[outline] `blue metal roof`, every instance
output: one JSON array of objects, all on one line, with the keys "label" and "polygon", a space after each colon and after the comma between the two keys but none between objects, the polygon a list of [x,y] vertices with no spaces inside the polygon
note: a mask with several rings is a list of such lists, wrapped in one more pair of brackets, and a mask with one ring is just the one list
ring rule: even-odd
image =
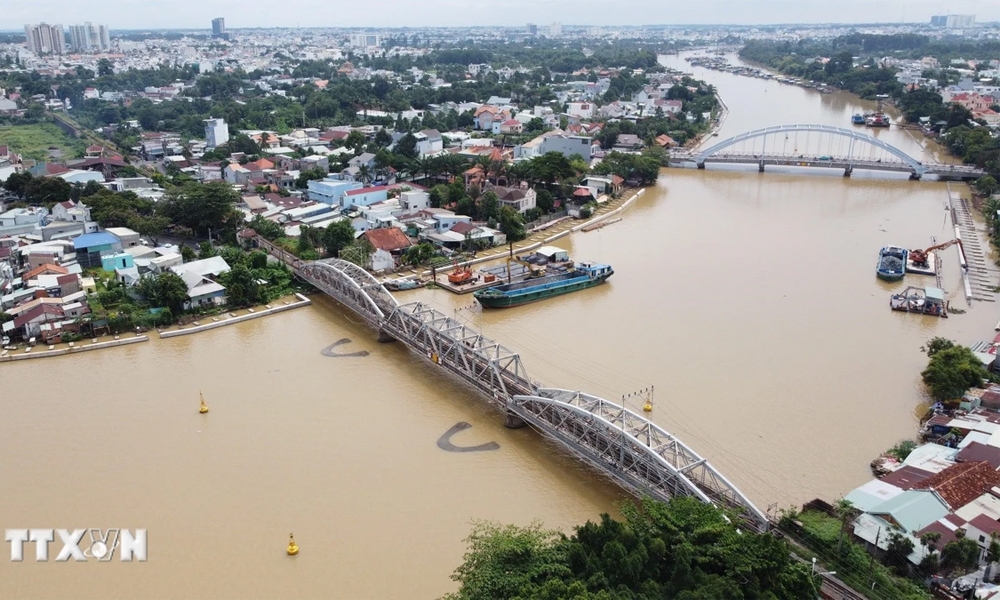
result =
[{"label": "blue metal roof", "polygon": [[84,234],[73,239],[74,247],[76,249],[112,244],[111,245],[120,243],[119,239],[110,233],[101,232]]}]

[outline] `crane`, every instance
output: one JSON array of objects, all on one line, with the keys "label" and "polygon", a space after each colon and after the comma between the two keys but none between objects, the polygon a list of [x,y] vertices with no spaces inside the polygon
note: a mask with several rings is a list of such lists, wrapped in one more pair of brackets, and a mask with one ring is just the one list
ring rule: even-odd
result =
[{"label": "crane", "polygon": [[920,267],[927,267],[928,258],[928,254],[935,250],[943,250],[953,245],[958,244],[961,249],[962,243],[960,239],[953,239],[953,240],[927,248],[922,250],[918,249],[910,250],[909,255],[915,266]]}]

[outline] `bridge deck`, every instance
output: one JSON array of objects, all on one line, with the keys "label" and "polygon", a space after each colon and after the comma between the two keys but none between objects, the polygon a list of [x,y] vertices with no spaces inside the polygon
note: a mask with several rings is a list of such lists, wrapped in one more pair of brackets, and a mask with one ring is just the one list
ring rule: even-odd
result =
[{"label": "bridge deck", "polygon": [[[768,520],[743,494],[707,462],[670,433],[644,417],[593,395],[545,387],[529,378],[518,354],[478,331],[420,302],[401,304],[365,270],[345,261],[334,259],[305,263],[283,256],[293,267],[296,274],[360,315],[386,341],[396,340],[477,390],[499,408],[517,416],[548,439],[554,441],[598,471],[610,477],[631,494],[648,494],[663,500],[683,494],[731,509],[744,518],[748,526],[761,531],[768,529]],[[269,244],[263,246],[273,253],[280,250]]]}]

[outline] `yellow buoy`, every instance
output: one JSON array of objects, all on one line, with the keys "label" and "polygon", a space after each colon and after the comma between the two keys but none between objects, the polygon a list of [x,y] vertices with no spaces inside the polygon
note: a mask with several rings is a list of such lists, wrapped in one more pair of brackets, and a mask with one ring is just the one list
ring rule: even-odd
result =
[{"label": "yellow buoy", "polygon": [[200,404],[199,413],[204,414],[210,411],[209,410],[209,409],[203,398],[203,396],[200,392]]},{"label": "yellow buoy", "polygon": [[297,544],[295,543],[293,535],[290,532],[290,537],[289,542],[287,548],[287,554],[291,556],[297,555],[299,551]]},{"label": "yellow buoy", "polygon": [[653,406],[650,400],[646,400],[646,401],[643,406],[643,410],[646,412],[650,412],[653,410]]}]

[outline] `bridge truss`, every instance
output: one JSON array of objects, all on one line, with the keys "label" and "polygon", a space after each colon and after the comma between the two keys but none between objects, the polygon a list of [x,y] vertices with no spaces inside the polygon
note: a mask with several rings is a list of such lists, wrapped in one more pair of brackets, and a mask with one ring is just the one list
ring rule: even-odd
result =
[{"label": "bridge truss", "polygon": [[393,338],[399,340],[437,364],[445,367],[465,381],[477,387],[498,406],[506,408],[511,395],[532,393],[537,385],[530,380],[518,354],[483,335],[478,331],[420,302],[399,305],[388,317],[382,326],[382,331]]},{"label": "bridge truss", "polygon": [[685,495],[738,511],[753,529],[767,530],[768,519],[724,477],[705,460],[664,429],[640,415],[593,395],[546,387],[530,379],[518,354],[472,328],[420,302],[400,304],[370,273],[352,263],[337,258],[307,263],[293,262],[295,273],[358,314],[380,334],[380,341],[397,340],[470,385],[507,413],[509,426],[528,424],[635,495],[647,494],[662,500]]},{"label": "bridge truss", "polygon": [[703,501],[739,511],[746,522],[759,531],[766,531],[769,524],[767,517],[729,481],[703,458],[670,433],[644,417],[622,406],[592,395],[563,389],[541,388],[533,395],[518,395],[513,397],[510,408],[520,418],[636,495],[647,494],[662,501],[679,496],[693,496]]},{"label": "bridge truss", "polygon": [[298,264],[295,271],[300,277],[350,308],[364,319],[373,328],[379,329],[381,324],[399,305],[396,300],[375,277],[362,268],[350,262],[339,259],[327,259],[318,261]]}]

